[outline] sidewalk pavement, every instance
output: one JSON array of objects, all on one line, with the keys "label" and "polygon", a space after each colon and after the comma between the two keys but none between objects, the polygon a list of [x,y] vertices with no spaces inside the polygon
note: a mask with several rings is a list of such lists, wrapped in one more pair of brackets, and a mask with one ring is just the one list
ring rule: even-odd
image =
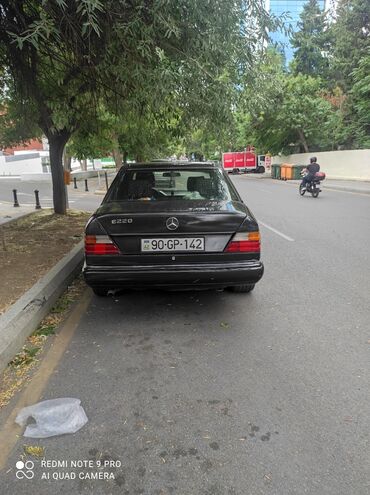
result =
[{"label": "sidewalk pavement", "polygon": [[[105,179],[104,174],[99,177],[89,178],[88,183],[89,192],[93,192],[94,194],[101,195],[105,195],[107,191]],[[78,190],[84,192],[85,190],[84,180],[81,179],[77,181]],[[108,187],[112,183],[114,178],[116,174],[111,171],[108,175]],[[78,191],[74,189],[74,184],[72,180],[70,186],[70,191]]]},{"label": "sidewalk pavement", "polygon": [[[351,192],[363,194],[370,194],[370,181],[350,180],[329,179],[325,179],[321,184],[324,189],[328,189],[341,191],[346,192]],[[250,180],[253,179],[268,179],[272,181],[278,181],[275,179],[272,179],[270,174],[264,173],[266,174],[250,174],[240,175],[243,177]],[[297,185],[302,181],[298,180],[289,180],[287,181],[279,181],[277,182],[283,182],[287,184],[292,184]]]},{"label": "sidewalk pavement", "polygon": [[12,203],[0,202],[0,225],[2,225],[13,220],[29,214],[36,211],[34,206],[28,205],[23,205],[19,207],[14,207]]}]

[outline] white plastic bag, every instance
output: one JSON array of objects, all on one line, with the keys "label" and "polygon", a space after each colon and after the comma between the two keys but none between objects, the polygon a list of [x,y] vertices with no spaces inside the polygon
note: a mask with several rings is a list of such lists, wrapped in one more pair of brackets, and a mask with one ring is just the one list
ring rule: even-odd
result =
[{"label": "white plastic bag", "polygon": [[24,433],[24,437],[37,438],[43,438],[70,433],[75,433],[87,423],[88,419],[79,399],[71,398],[57,398],[59,399],[46,400],[24,408],[19,412],[15,420],[20,426],[24,426],[27,422],[28,418],[34,419],[35,423],[29,424]]}]

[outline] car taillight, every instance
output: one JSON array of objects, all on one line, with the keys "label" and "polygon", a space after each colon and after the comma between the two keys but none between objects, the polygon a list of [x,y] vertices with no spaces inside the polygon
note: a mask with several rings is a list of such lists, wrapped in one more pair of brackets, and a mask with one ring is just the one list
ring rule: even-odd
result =
[{"label": "car taillight", "polygon": [[227,246],[224,252],[232,252],[236,253],[245,252],[260,252],[260,235],[259,231],[255,231],[251,232],[244,232],[236,233],[231,240]]},{"label": "car taillight", "polygon": [[121,254],[118,248],[108,236],[102,235],[85,235],[85,255],[106,255]]}]

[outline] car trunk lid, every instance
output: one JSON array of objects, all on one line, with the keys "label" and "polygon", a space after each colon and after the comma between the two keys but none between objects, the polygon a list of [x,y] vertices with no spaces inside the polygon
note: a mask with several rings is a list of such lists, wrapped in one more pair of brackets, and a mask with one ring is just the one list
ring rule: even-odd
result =
[{"label": "car trunk lid", "polygon": [[133,204],[129,202],[114,202],[102,205],[96,213],[96,218],[105,231],[119,248],[122,254],[134,254],[142,251],[141,239],[156,238],[204,238],[204,252],[221,252],[224,248],[232,235],[236,232],[246,217],[247,209],[242,203],[233,203],[194,201],[175,201],[170,205],[146,201]]}]

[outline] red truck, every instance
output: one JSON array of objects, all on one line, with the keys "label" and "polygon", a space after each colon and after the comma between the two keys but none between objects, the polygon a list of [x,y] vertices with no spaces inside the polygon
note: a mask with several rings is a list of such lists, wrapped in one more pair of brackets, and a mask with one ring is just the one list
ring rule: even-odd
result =
[{"label": "red truck", "polygon": [[246,151],[236,152],[227,152],[222,154],[222,160],[223,168],[230,173],[237,173],[241,172],[248,173],[248,172],[261,173],[265,172],[264,161],[265,156],[261,155],[257,156],[253,147],[247,147]]}]

